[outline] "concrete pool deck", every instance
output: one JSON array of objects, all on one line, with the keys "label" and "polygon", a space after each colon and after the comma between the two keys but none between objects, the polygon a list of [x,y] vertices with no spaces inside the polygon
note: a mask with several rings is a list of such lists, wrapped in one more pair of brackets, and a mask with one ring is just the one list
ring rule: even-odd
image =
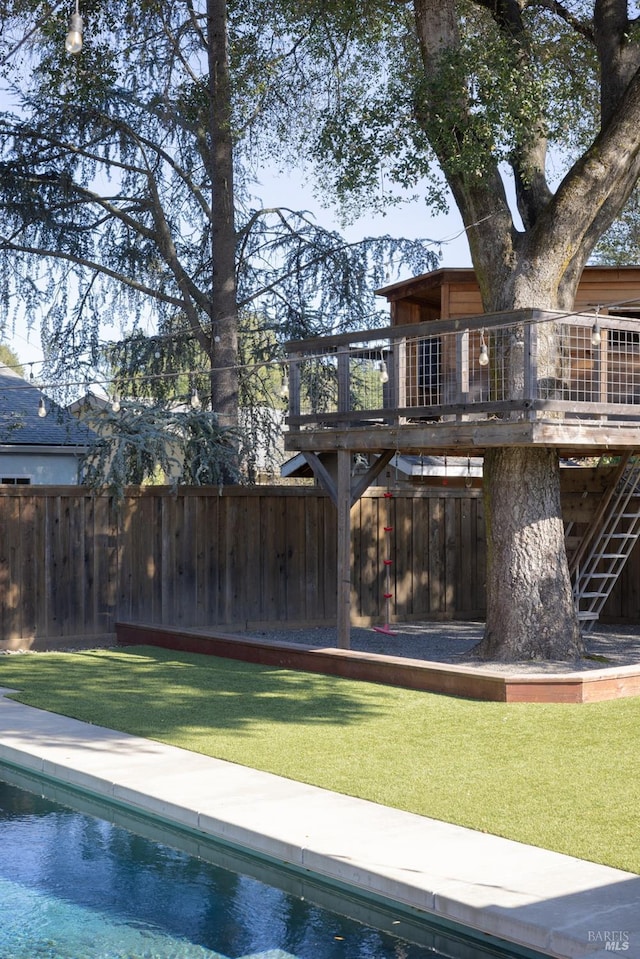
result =
[{"label": "concrete pool deck", "polygon": [[301,870],[424,913],[560,959],[601,958],[615,951],[640,957],[640,876],[334,793],[255,770],[25,706],[5,698],[11,690],[0,688],[0,761],[50,778],[126,807]]}]

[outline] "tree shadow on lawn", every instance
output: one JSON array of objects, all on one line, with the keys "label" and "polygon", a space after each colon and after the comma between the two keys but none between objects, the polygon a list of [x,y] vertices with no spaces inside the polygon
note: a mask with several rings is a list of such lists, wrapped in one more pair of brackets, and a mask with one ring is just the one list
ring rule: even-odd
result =
[{"label": "tree shadow on lawn", "polygon": [[379,686],[322,675],[150,647],[129,647],[125,650],[97,650],[79,653],[7,657],[6,662],[0,662],[0,683],[18,690],[14,698],[23,703],[99,725],[145,734],[169,733],[195,727],[242,732],[260,724],[335,725],[355,724],[392,709],[393,691]]}]

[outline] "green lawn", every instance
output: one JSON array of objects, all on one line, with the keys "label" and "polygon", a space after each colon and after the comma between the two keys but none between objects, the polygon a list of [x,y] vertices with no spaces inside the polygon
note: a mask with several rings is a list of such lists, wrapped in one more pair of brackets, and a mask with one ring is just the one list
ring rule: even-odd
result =
[{"label": "green lawn", "polygon": [[592,705],[549,705],[481,703],[365,683],[143,647],[65,654],[0,656],[0,684],[19,689],[21,702],[377,802],[640,873],[640,697]]}]

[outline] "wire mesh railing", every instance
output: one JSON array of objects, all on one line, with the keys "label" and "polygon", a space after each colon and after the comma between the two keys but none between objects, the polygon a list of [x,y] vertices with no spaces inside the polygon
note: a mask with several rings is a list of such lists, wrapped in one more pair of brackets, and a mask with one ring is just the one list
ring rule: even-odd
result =
[{"label": "wire mesh railing", "polygon": [[417,419],[437,420],[447,416],[470,417],[502,416],[511,419],[579,418],[626,421],[640,418],[640,321],[632,318],[522,310],[514,312],[419,324],[316,339],[289,344],[290,392],[289,424],[294,427],[355,425],[367,421],[400,423]]}]

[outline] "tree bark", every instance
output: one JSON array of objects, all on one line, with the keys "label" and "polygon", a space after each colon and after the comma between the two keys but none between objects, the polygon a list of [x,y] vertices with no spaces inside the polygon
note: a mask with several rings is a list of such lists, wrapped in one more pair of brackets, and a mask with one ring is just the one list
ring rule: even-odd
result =
[{"label": "tree bark", "polygon": [[207,29],[210,107],[209,133],[211,142],[210,169],[212,189],[212,222],[211,233],[212,255],[211,332],[209,356],[211,360],[211,403],[221,426],[236,427],[238,422],[238,316],[235,262],[234,184],[231,97],[227,40],[227,0],[207,0]]},{"label": "tree bark", "polygon": [[581,654],[583,646],[574,606],[564,543],[564,530],[561,512],[558,458],[554,450],[534,448],[502,448],[486,452],[485,461],[484,492],[487,521],[487,589],[488,603],[485,635],[477,650],[484,658],[495,660],[572,660]]}]

